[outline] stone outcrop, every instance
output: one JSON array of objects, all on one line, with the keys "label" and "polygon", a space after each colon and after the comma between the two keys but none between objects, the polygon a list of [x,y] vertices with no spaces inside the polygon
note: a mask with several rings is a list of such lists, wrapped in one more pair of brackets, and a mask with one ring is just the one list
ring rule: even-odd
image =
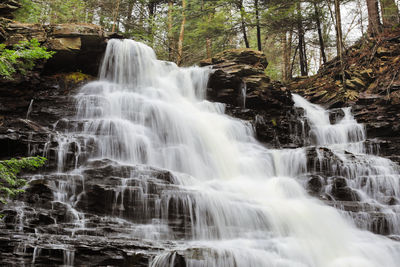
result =
[{"label": "stone outcrop", "polygon": [[278,147],[282,146],[287,147],[297,146],[296,137],[292,135],[294,128],[296,128],[296,112],[293,108],[293,102],[291,98],[291,94],[284,85],[278,82],[273,82],[266,76],[264,71],[268,64],[268,62],[264,54],[258,51],[249,49],[236,49],[232,50],[228,50],[216,55],[212,58],[201,62],[202,66],[212,65],[213,72],[210,77],[207,94],[208,100],[226,103],[226,112],[231,115],[251,122],[256,130],[256,134],[259,140],[273,147]]},{"label": "stone outcrop", "polygon": [[73,72],[78,71],[93,75],[97,75],[99,65],[105,50],[107,40],[111,38],[122,38],[117,34],[111,34],[106,32],[99,26],[92,24],[54,24],[48,25],[21,23],[13,20],[13,12],[21,7],[20,2],[15,0],[7,0],[0,2],[0,42],[5,43],[9,48],[21,41],[27,41],[32,39],[36,39],[49,50],[55,51],[57,53],[45,63],[43,72],[47,74],[53,74],[61,72]]},{"label": "stone outcrop", "polygon": [[21,41],[26,41],[34,38],[50,50],[56,52],[54,56],[44,65],[44,72],[48,74],[63,72],[81,71],[88,74],[96,75],[98,71],[99,65],[106,47],[106,43],[109,38],[121,38],[116,34],[107,34],[100,26],[89,24],[62,24],[50,25],[28,24],[10,21],[4,25],[3,30],[6,36],[5,45],[11,46]]},{"label": "stone outcrop", "polygon": [[2,0],[0,4],[0,19],[1,17],[5,18],[10,19],[14,18],[12,13],[20,8],[21,6],[20,2],[16,0]]}]

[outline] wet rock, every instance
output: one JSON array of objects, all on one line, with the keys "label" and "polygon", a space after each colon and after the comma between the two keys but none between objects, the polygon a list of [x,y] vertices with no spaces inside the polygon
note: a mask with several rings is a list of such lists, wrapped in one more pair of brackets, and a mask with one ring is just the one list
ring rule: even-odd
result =
[{"label": "wet rock", "polygon": [[307,187],[309,190],[311,194],[318,195],[321,191],[324,183],[323,178],[318,175],[312,175],[309,179],[307,183]]},{"label": "wet rock", "polygon": [[226,113],[233,116],[241,119],[250,121],[253,125],[258,139],[272,147],[277,147],[281,146],[290,147],[298,146],[298,140],[293,136],[294,130],[292,129],[299,127],[295,109],[294,110],[291,94],[284,85],[278,82],[273,82],[266,76],[264,71],[268,64],[267,60],[264,54],[258,51],[247,49],[236,49],[232,50],[228,50],[216,55],[210,60],[203,61],[200,65],[211,65],[214,71],[211,75],[209,81],[207,95],[208,99],[226,104]]},{"label": "wet rock", "polygon": [[307,170],[312,173],[317,173],[322,175],[325,177],[329,177],[335,175],[335,171],[339,166],[343,165],[343,161],[334,154],[329,148],[323,147],[308,147],[306,152],[307,160]]},{"label": "wet rock", "polygon": [[335,124],[339,122],[345,115],[343,110],[341,109],[331,109],[333,110],[329,110],[329,116],[330,122],[331,124]]},{"label": "wet rock", "polygon": [[337,200],[344,201],[359,201],[360,199],[358,195],[354,190],[347,186],[347,182],[345,178],[342,177],[338,177],[333,179],[332,184],[332,188],[330,193],[331,193],[333,197]]},{"label": "wet rock", "polygon": [[53,199],[53,193],[46,183],[46,181],[40,180],[36,180],[32,182],[31,181],[30,185],[23,195],[20,195],[25,199],[23,200],[33,205],[40,205],[44,207],[49,207],[51,206],[51,202]]}]

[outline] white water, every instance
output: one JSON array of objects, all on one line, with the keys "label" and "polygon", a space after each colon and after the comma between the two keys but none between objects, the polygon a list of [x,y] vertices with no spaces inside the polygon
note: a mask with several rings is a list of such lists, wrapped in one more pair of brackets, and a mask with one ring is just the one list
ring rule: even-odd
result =
[{"label": "white water", "polygon": [[[83,130],[78,134],[88,143],[92,143],[96,149],[91,158],[109,158],[124,164],[144,164],[170,170],[179,186],[179,190],[164,193],[160,201],[161,217],[167,220],[170,200],[174,199],[183,205],[190,223],[191,233],[183,240],[179,239],[159,221],[151,221],[149,227],[143,227],[143,231],[150,231],[145,236],[149,238],[162,236],[173,245],[154,259],[150,266],[173,266],[176,250],[185,254],[187,266],[281,266],[344,267],[397,266],[400,261],[400,245],[396,242],[358,229],[335,209],[324,205],[319,201],[308,196],[297,177],[307,171],[305,149],[287,150],[268,150],[255,140],[252,127],[248,124],[223,114],[221,104],[208,102],[204,99],[210,70],[206,68],[179,68],[174,64],[157,60],[151,48],[131,40],[110,40],[101,70],[100,81],[88,83],[77,97],[78,107],[78,120],[84,122]],[[328,144],[340,148],[343,144],[355,153],[363,152],[357,142],[365,139],[363,127],[355,123],[348,110],[340,125],[330,125],[324,110],[314,105],[315,112],[309,112],[309,104],[295,95],[295,102],[307,109],[307,116],[313,127],[315,144]],[[117,190],[122,195],[127,186],[124,179]],[[115,204],[116,209],[123,209],[122,204]],[[60,201],[65,198],[61,189]]]},{"label": "white water", "polygon": [[28,120],[30,115],[32,111],[33,105],[34,100],[32,99],[31,99],[27,112],[26,116],[26,120]]},{"label": "white water", "polygon": [[[311,129],[309,137],[315,145],[329,148],[343,163],[337,166],[333,158],[328,167],[334,172],[336,176],[346,178],[348,186],[355,190],[362,203],[366,203],[384,217],[388,225],[389,230],[388,233],[400,235],[400,218],[399,214],[400,208],[399,202],[400,192],[400,169],[398,165],[387,159],[376,156],[368,153],[365,145],[366,135],[364,127],[353,118],[350,108],[343,108],[344,117],[335,124],[331,124],[329,118],[329,113],[325,110],[318,106],[310,103],[298,95],[293,95],[295,105],[304,109]],[[351,214],[362,228],[372,228],[367,224],[372,218],[365,218],[366,214],[361,212],[357,214]],[[327,190],[330,190],[329,181],[328,182]],[[389,201],[395,202],[387,205]]]}]

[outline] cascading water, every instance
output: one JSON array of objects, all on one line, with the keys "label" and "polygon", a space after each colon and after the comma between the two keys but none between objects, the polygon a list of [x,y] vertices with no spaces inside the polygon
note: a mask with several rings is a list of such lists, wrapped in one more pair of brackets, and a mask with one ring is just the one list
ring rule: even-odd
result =
[{"label": "cascading water", "polygon": [[[369,153],[365,143],[366,139],[366,135],[364,127],[355,120],[351,114],[350,108],[346,108],[342,109],[343,118],[335,124],[330,123],[329,113],[325,110],[318,106],[310,103],[298,95],[293,95],[295,105],[304,109],[311,129],[307,138],[311,144],[328,148],[332,151],[336,159],[328,159],[327,170],[333,174],[331,178],[343,178],[348,187],[354,192],[354,197],[362,203],[369,209],[375,210],[378,215],[382,218],[385,229],[371,229],[377,230],[382,233],[400,235],[400,198],[400,169],[398,165],[388,159],[382,158]],[[356,222],[360,226],[367,229],[376,228],[376,226],[366,225],[369,221],[365,216],[371,216],[362,211],[348,213]],[[332,189],[332,179],[328,178],[326,190],[328,194]],[[341,165],[337,165],[337,159],[341,161]]]},{"label": "cascading water", "polygon": [[[400,261],[400,243],[358,228],[353,221],[335,209],[308,195],[300,178],[310,171],[307,162],[307,148],[272,150],[266,148],[255,140],[252,125],[225,115],[223,104],[205,101],[205,94],[210,69],[197,67],[181,68],[172,63],[157,60],[152,49],[143,44],[130,40],[109,40],[99,80],[85,85],[77,96],[77,117],[66,133],[60,134],[57,178],[50,181],[54,194],[54,205],[63,206],[68,212],[67,218],[61,217],[73,237],[82,232],[96,236],[104,235],[109,241],[122,236],[127,240],[144,240],[158,244],[159,249],[153,253],[148,266],[174,266],[179,263],[191,266],[277,266],[344,267],[397,266]],[[334,171],[350,180],[362,199],[386,207],[383,200],[390,189],[397,198],[398,182],[398,168],[388,160],[365,154],[362,143],[365,139],[365,130],[351,117],[350,110],[344,110],[345,116],[339,123],[332,125],[324,110],[295,95],[295,104],[304,108],[311,130],[307,141],[310,146],[328,146],[345,164]],[[73,247],[65,247],[64,263],[72,266],[78,256]],[[95,231],[105,222],[120,230],[117,234]],[[95,194],[95,189],[102,193],[103,202],[81,204]],[[350,153],[359,156],[366,161],[361,165],[346,160]],[[75,170],[66,172],[67,158],[75,161]],[[78,166],[83,159],[87,160],[86,165]],[[98,172],[106,173],[103,178]]]},{"label": "cascading water", "polygon": [[[296,180],[295,175],[305,170],[305,156],[301,150],[269,151],[254,140],[252,129],[249,125],[222,114],[218,105],[205,101],[204,97],[209,70],[204,68],[179,68],[173,64],[156,60],[154,53],[148,46],[129,40],[110,40],[101,71],[100,81],[86,85],[78,96],[78,117],[85,122],[82,133],[95,144],[95,156],[132,164],[144,164],[171,170],[182,192],[167,196],[170,200],[164,203],[180,203],[189,219],[189,232],[185,236],[186,241],[177,240],[172,231],[167,231],[165,239],[175,240],[175,245],[170,249],[187,252],[186,261],[189,266],[381,266],[396,266],[400,258],[400,245],[394,242],[356,229],[334,210],[307,196],[304,190]],[[355,138],[363,138],[362,128],[353,129],[354,122],[343,136],[324,131],[325,124],[317,126],[318,121],[315,125],[315,137],[318,143],[348,143]],[[153,260],[152,266],[166,266],[166,262],[173,259],[162,254]],[[348,115],[338,130],[347,125]],[[168,213],[168,208],[164,208],[161,213]],[[311,112],[308,119],[314,122]]]}]

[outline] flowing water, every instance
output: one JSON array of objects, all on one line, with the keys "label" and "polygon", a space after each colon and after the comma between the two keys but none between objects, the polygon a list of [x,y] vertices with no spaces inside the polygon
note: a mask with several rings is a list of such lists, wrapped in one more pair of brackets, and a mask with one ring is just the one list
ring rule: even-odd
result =
[{"label": "flowing water", "polygon": [[[357,228],[357,218],[327,205],[307,193],[302,177],[313,170],[307,164],[307,148],[289,149],[268,149],[256,141],[251,124],[225,115],[223,104],[205,101],[206,88],[210,69],[197,67],[181,68],[172,63],[157,60],[153,50],[145,45],[131,40],[109,40],[99,80],[85,85],[77,96],[77,122],[65,133],[60,133],[58,155],[58,180],[52,181],[55,203],[61,203],[67,207],[72,237],[80,231],[91,231],[90,219],[80,210],[79,201],[91,191],[85,188],[87,173],[86,167],[79,167],[79,159],[85,157],[91,162],[108,159],[114,168],[123,168],[125,175],[110,174],[106,179],[112,180],[110,207],[102,217],[124,231],[127,238],[135,238],[168,244],[151,258],[148,266],[173,266],[182,260],[178,255],[183,255],[187,266],[218,266],[341,267],[398,266],[400,259],[400,244],[388,238]],[[359,196],[361,202],[378,206],[388,214],[395,213],[396,204],[389,209],[385,196],[399,197],[399,185],[398,166],[388,160],[368,154],[365,148],[365,129],[352,118],[350,109],[343,109],[343,119],[331,125],[328,112],[294,94],[295,105],[305,109],[304,123],[309,124],[310,132],[302,134],[310,148],[327,147],[344,163],[339,167],[331,163],[330,167],[336,176],[344,177]],[[151,168],[166,170],[172,174],[168,184],[153,181]],[[77,256],[69,247],[64,254],[65,265],[73,265]],[[393,235],[400,231],[394,214],[391,224]],[[66,172],[68,158],[75,162],[74,170]],[[331,189],[331,180],[327,178],[325,190],[328,196]],[[141,202],[140,210],[130,205],[134,202]],[[348,160],[350,154],[360,161]],[[74,146],[73,155],[66,153]]]}]

